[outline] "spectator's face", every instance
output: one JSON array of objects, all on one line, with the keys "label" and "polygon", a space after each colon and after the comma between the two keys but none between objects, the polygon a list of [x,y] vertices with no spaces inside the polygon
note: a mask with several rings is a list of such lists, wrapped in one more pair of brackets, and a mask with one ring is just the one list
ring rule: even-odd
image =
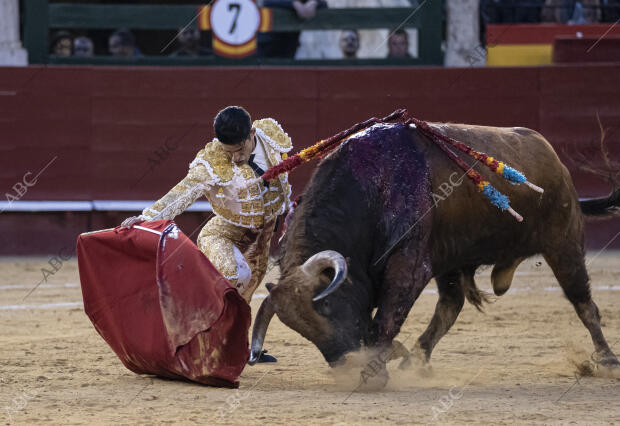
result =
[{"label": "spectator's face", "polygon": [[242,142],[238,144],[232,145],[222,144],[224,150],[228,155],[232,162],[239,165],[247,164],[250,156],[255,147],[255,140],[254,138],[256,130],[252,128],[250,135],[247,139]]},{"label": "spectator's face", "polygon": [[56,43],[54,47],[54,55],[61,57],[67,57],[71,56],[72,52],[72,40],[69,38],[60,38]]},{"label": "spectator's face", "polygon": [[134,55],[134,46],[131,44],[123,44],[123,41],[121,37],[116,35],[112,35],[109,39],[109,51],[112,56],[130,57]]},{"label": "spectator's face", "polygon": [[94,53],[93,43],[87,38],[83,37],[79,37],[74,40],[74,49],[73,47],[74,56],[79,57],[92,57]]},{"label": "spectator's face", "polygon": [[393,34],[389,39],[388,43],[389,47],[389,56],[396,57],[404,57],[408,56],[408,47],[409,49],[407,37],[403,34]]},{"label": "spectator's face", "polygon": [[180,45],[184,47],[194,47],[198,45],[200,37],[199,30],[195,29],[186,28],[181,30],[178,36],[178,40]]},{"label": "spectator's face", "polygon": [[350,58],[354,58],[359,47],[359,39],[357,34],[353,31],[346,31],[342,33],[340,40],[340,47],[342,52],[345,57]]}]

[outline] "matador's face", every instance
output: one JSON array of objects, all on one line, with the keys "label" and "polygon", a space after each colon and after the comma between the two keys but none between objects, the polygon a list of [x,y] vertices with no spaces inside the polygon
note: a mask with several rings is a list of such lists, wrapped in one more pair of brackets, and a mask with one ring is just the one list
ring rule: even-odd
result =
[{"label": "matador's face", "polygon": [[247,164],[250,156],[255,147],[255,137],[256,129],[253,127],[248,138],[241,142],[237,144],[231,145],[223,144],[223,149],[228,155],[231,161],[236,164],[239,165]]}]

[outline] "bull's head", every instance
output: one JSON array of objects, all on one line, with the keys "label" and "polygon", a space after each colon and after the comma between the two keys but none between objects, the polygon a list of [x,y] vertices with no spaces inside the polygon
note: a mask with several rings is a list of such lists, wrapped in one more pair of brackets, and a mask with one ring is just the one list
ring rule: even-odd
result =
[{"label": "bull's head", "polygon": [[351,281],[348,276],[347,263],[344,257],[336,251],[326,250],[313,255],[300,266],[284,272],[277,285],[267,284],[269,294],[263,302],[256,317],[253,331],[250,364],[258,361],[269,322],[275,313],[284,324],[296,331],[315,344],[330,365],[334,366],[341,357],[348,352],[359,349],[361,341],[364,337],[363,332],[367,327],[364,313],[368,310],[357,300],[353,291],[346,291],[347,286],[351,290]]}]

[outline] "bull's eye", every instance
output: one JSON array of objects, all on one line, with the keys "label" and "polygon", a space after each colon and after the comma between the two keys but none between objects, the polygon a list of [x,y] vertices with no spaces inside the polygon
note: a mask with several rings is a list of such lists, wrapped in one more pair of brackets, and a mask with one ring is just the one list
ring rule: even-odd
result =
[{"label": "bull's eye", "polygon": [[331,313],[329,301],[327,300],[323,300],[323,301],[320,308],[322,314],[324,315],[328,315]]}]

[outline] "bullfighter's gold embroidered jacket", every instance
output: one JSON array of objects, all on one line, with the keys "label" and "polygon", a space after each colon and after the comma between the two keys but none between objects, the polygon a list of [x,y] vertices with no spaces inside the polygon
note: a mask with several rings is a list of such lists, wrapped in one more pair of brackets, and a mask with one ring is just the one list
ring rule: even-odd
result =
[{"label": "bullfighter's gold embroidered jacket", "polygon": [[[201,150],[190,164],[187,176],[163,197],[142,212],[141,217],[146,220],[173,219],[185,210],[203,195],[209,200],[215,214],[231,224],[247,228],[258,229],[286,211],[290,202],[291,188],[286,173],[270,181],[267,188],[262,181],[249,185],[250,181],[256,178],[255,173],[248,164],[238,166],[232,162],[224,150],[220,141],[214,139]],[[253,125],[256,129],[257,143],[261,143],[267,156],[268,167],[278,164],[293,147],[290,137],[274,119],[267,118],[254,121]]]}]

